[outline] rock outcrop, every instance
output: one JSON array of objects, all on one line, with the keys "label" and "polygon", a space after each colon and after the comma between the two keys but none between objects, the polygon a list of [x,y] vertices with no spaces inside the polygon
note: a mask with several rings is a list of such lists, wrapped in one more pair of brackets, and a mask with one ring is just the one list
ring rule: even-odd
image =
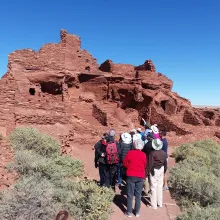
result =
[{"label": "rock outcrop", "polygon": [[[4,136],[9,134],[16,126],[33,126],[60,139],[64,147],[68,148],[67,152],[71,151],[71,144],[74,142],[86,143],[95,135],[97,139],[107,127],[115,127],[119,132],[124,131],[136,126],[140,126],[142,116],[151,123],[157,123],[161,129],[166,129],[170,132],[174,132],[178,135],[191,135],[196,136],[197,132],[204,132],[211,137],[215,137],[215,132],[219,132],[220,126],[220,113],[218,109],[197,109],[192,107],[190,101],[180,96],[172,91],[173,82],[164,75],[157,72],[152,60],[146,60],[143,65],[135,66],[127,64],[115,64],[112,60],[107,60],[99,66],[97,61],[90,53],[85,50],[81,49],[81,41],[79,37],[68,33],[62,29],[60,35],[61,39],[58,44],[45,44],[38,52],[30,49],[19,50],[10,54],[8,58],[8,71],[2,78],[0,82],[0,131]],[[206,129],[208,125],[213,129]],[[85,135],[83,138],[81,134]]]}]

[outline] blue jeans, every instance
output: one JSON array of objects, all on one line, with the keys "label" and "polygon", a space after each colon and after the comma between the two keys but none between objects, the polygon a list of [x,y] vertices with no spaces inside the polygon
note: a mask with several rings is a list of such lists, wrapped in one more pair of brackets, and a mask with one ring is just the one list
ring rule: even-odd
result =
[{"label": "blue jeans", "polygon": [[130,214],[132,214],[132,204],[133,196],[135,196],[135,211],[137,215],[140,211],[141,201],[141,197],[144,181],[144,179],[136,177],[127,177],[127,212]]},{"label": "blue jeans", "polygon": [[118,184],[122,184],[122,175],[121,177],[122,173],[122,163],[119,163],[117,167],[117,172]]}]

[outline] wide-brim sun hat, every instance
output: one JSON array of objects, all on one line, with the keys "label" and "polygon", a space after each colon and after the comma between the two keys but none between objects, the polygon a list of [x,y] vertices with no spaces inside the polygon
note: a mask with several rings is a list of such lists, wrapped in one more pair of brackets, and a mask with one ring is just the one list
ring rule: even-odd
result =
[{"label": "wide-brim sun hat", "polygon": [[163,146],[163,142],[159,139],[156,139],[152,140],[152,148],[155,150],[161,150]]},{"label": "wide-brim sun hat", "polygon": [[137,130],[134,129],[130,130],[130,133],[136,133],[136,131]]},{"label": "wide-brim sun hat", "polygon": [[133,144],[135,149],[138,150],[142,150],[144,146],[144,142],[140,139],[135,139],[137,140],[134,140]]},{"label": "wide-brim sun hat", "polygon": [[124,133],[122,133],[121,136],[122,142],[126,144],[130,144],[132,142],[132,138],[130,134],[126,132]]},{"label": "wide-brim sun hat", "polygon": [[142,132],[142,129],[140,128],[135,129],[140,132]]},{"label": "wide-brim sun hat", "polygon": [[137,133],[133,135],[133,141],[140,139],[140,141],[142,137],[141,136],[139,133]]},{"label": "wide-brim sun hat", "polygon": [[156,124],[155,124],[150,127],[152,131],[156,134],[160,133],[159,132],[159,129],[158,129]]}]

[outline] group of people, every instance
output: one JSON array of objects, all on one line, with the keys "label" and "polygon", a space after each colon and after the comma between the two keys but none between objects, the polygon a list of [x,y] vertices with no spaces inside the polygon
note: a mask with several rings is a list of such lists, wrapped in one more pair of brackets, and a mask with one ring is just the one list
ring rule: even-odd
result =
[{"label": "group of people", "polygon": [[150,197],[150,203],[149,207],[155,209],[162,207],[163,202],[163,190],[168,190],[166,178],[166,174],[168,158],[168,143],[166,137],[166,130],[159,131],[159,130],[156,124],[151,126],[143,119],[145,129],[143,132],[141,128],[133,129],[129,132],[125,132],[121,134],[119,140],[115,140],[116,132],[113,128],[103,134],[102,139],[95,144],[95,167],[99,168],[100,182],[100,186],[111,187],[115,190],[116,183],[121,190],[122,182],[126,182],[127,196],[127,212],[125,213],[128,217],[132,217],[132,200],[135,195],[135,213],[138,218],[140,215],[141,197],[143,194]]}]

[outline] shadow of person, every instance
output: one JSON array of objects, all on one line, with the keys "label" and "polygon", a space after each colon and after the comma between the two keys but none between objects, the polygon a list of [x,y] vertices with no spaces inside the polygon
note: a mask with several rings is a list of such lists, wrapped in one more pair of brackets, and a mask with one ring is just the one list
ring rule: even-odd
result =
[{"label": "shadow of person", "polygon": [[113,199],[114,204],[120,208],[123,213],[128,209],[126,209],[127,205],[127,200],[125,196],[121,195],[115,195],[114,200]]},{"label": "shadow of person", "polygon": [[120,188],[121,192],[119,193],[123,196],[124,195],[127,195],[127,192],[126,185],[121,185]]},{"label": "shadow of person", "polygon": [[150,201],[150,197],[146,196],[143,197],[142,195],[141,199],[142,203],[146,205],[146,206],[150,206],[151,205]]}]

